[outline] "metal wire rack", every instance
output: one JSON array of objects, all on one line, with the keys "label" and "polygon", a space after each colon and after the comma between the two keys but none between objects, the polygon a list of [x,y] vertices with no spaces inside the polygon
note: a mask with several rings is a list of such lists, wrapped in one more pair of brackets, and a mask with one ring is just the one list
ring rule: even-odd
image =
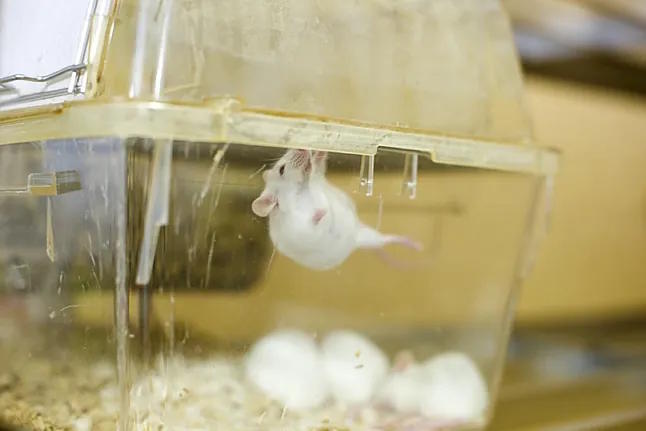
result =
[{"label": "metal wire rack", "polygon": [[[0,97],[5,95],[4,100],[0,100],[0,109],[31,102],[51,99],[60,97],[80,95],[85,93],[87,83],[83,78],[88,66],[87,62],[88,48],[90,36],[92,18],[96,12],[99,0],[90,0],[81,34],[81,41],[78,48],[75,63],[64,67],[45,75],[37,76],[31,76],[26,74],[18,73],[3,77],[0,77]],[[51,90],[43,90],[25,94],[17,94],[12,97],[6,97],[6,93],[18,93],[17,89],[10,84],[17,82],[49,83],[54,81],[67,74],[71,74],[68,87]]]}]

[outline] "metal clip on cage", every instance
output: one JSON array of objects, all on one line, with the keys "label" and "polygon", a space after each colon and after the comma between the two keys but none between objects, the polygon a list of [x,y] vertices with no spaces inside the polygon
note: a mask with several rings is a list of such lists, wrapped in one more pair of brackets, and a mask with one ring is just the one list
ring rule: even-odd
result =
[{"label": "metal clip on cage", "polygon": [[15,88],[9,84],[16,82],[26,82],[49,83],[63,76],[72,73],[67,88],[63,88],[52,90],[46,90],[20,95],[3,100],[0,100],[0,109],[7,107],[35,101],[47,100],[63,96],[72,96],[86,93],[85,90],[86,83],[81,80],[87,68],[87,56],[91,25],[91,20],[97,9],[98,0],[90,0],[82,31],[82,38],[78,49],[75,63],[64,67],[46,75],[36,76],[31,76],[26,74],[18,73],[3,77],[0,77],[0,96],[4,93],[18,92]]}]

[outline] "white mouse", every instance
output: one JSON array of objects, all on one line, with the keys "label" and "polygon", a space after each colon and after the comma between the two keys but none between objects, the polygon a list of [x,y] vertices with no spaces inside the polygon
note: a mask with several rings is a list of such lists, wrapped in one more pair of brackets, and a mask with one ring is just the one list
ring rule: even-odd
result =
[{"label": "white mouse", "polygon": [[327,270],[340,265],[357,248],[380,249],[388,244],[399,244],[418,250],[422,248],[419,244],[403,236],[383,234],[361,222],[358,218],[355,205],[348,195],[328,182],[325,177],[327,153],[302,150],[288,150],[275,164],[272,168],[263,173],[265,188],[259,197],[252,202],[252,211],[260,217],[269,217],[270,237],[277,250],[289,258],[306,267],[317,270]]},{"label": "white mouse", "polygon": [[377,398],[380,401],[388,405],[400,413],[415,414],[419,412],[420,397],[425,385],[425,377],[423,368],[417,364],[411,364],[400,370],[395,362],[395,365],[380,388]]},{"label": "white mouse", "polygon": [[488,393],[486,384],[476,364],[467,356],[458,352],[447,352],[435,356],[423,363],[418,363],[411,357],[396,360],[392,371],[382,386],[378,397],[399,412],[411,414],[417,413],[427,418],[448,423],[456,423],[474,421],[482,418],[488,405]]},{"label": "white mouse", "polygon": [[338,330],[326,335],[321,344],[324,370],[331,393],[338,402],[355,405],[368,403],[372,398],[378,387],[386,377],[389,366],[388,359],[381,349],[370,340],[361,334],[347,330]]},{"label": "white mouse", "polygon": [[287,408],[294,410],[300,410],[312,408],[319,406],[328,398],[329,392],[324,372],[320,351],[313,338],[304,332],[293,330],[280,330],[267,335],[258,341],[250,350],[246,358],[245,369],[247,379],[252,382],[268,397],[279,402]]},{"label": "white mouse", "polygon": [[476,420],[484,416],[488,403],[488,393],[487,386],[476,364],[467,356],[458,352],[446,352],[432,358],[423,364],[424,373],[427,383],[420,394],[420,410],[424,416],[450,420],[467,421]]}]

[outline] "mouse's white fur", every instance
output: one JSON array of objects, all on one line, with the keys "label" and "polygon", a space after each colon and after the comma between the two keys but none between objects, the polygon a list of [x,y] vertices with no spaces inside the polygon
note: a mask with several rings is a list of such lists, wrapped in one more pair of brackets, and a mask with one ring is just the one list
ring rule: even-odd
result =
[{"label": "mouse's white fur", "polygon": [[259,197],[252,203],[252,210],[256,215],[269,218],[270,237],[278,251],[295,261],[311,269],[324,270],[339,266],[356,248],[365,248],[378,249],[390,243],[397,243],[414,248],[420,248],[417,244],[405,237],[383,234],[372,228],[363,224],[358,218],[355,205],[348,195],[328,182],[325,176],[327,157],[325,152],[312,152],[305,150],[288,150],[275,164],[272,168],[263,173],[265,188]]}]

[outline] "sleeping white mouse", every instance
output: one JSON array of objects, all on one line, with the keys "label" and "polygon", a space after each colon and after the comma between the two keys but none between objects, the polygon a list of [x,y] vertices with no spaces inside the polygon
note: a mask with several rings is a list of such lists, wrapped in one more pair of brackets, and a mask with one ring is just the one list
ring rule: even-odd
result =
[{"label": "sleeping white mouse", "polygon": [[410,354],[402,355],[395,360],[395,366],[381,387],[377,397],[400,413],[411,414],[417,413],[427,418],[448,424],[453,423],[476,421],[483,417],[487,409],[489,396],[486,383],[477,365],[465,354],[458,352],[446,352],[437,355],[422,363],[417,363]]},{"label": "sleeping white mouse", "polygon": [[304,410],[314,408],[321,405],[328,398],[329,392],[320,351],[312,336],[301,331],[290,329],[285,329],[273,332],[267,335],[254,344],[248,353],[245,364],[246,377],[252,382],[268,397],[277,401],[291,410]]},{"label": "sleeping white mouse", "polygon": [[252,211],[260,217],[269,217],[269,229],[271,239],[278,251],[300,264],[311,269],[326,270],[339,266],[356,249],[361,248],[378,250],[388,244],[400,244],[417,250],[421,249],[419,244],[403,236],[383,234],[361,222],[358,218],[355,205],[348,195],[328,182],[325,177],[327,153],[302,150],[288,150],[271,168],[263,173],[265,188],[259,197],[252,202]]},{"label": "sleeping white mouse", "polygon": [[369,402],[388,373],[389,363],[387,357],[378,346],[369,339],[361,334],[350,330],[336,330],[325,336],[321,343],[322,361],[329,388],[336,401],[348,405],[361,405]]}]

